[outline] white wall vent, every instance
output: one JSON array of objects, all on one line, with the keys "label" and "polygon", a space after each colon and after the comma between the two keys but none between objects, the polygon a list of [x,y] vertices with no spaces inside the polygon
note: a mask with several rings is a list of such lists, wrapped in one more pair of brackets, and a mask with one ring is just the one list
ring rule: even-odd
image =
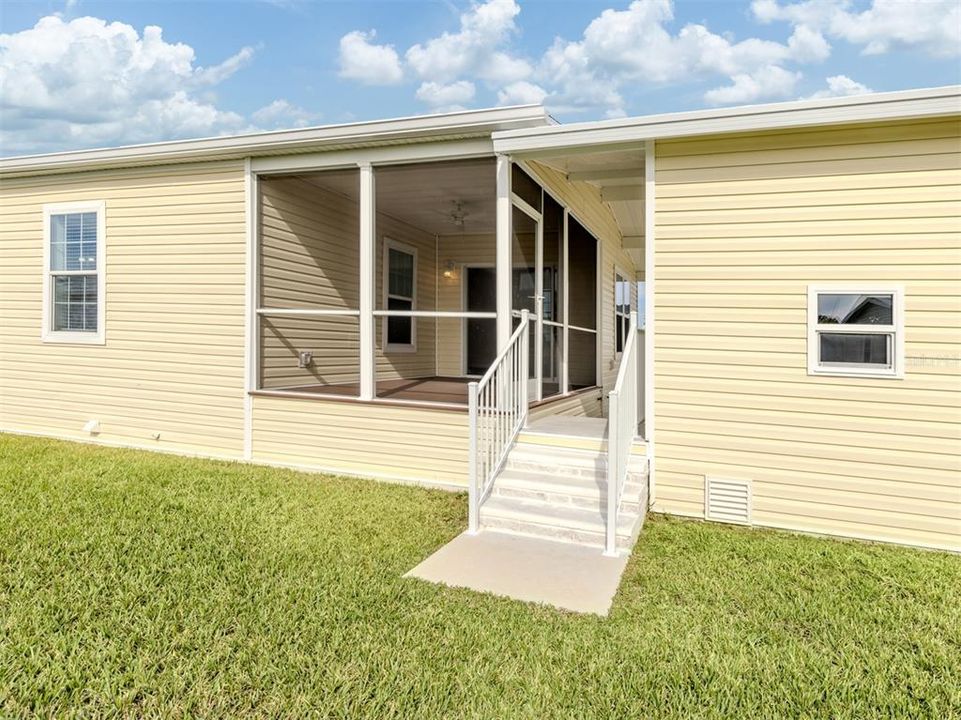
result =
[{"label": "white wall vent", "polygon": [[750,481],[706,476],[705,481],[705,519],[720,522],[742,524],[751,524],[751,514],[752,494]]}]

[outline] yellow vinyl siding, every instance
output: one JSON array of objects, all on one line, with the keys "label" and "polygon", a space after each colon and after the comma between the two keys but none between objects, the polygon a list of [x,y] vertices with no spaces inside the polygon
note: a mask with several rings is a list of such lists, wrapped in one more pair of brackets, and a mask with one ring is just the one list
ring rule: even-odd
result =
[{"label": "yellow vinyl siding", "polygon": [[[242,457],[243,448],[245,235],[244,163],[220,162],[5,179],[0,184],[0,264],[4,269],[4,281],[0,285],[0,317],[4,337],[0,349],[0,429],[210,455]],[[44,203],[105,200],[106,345],[78,345],[41,342]],[[100,420],[102,432],[92,437],[81,430],[90,419]]]},{"label": "yellow vinyl siding", "polygon": [[253,460],[327,471],[394,479],[422,481],[467,487],[468,420],[466,412],[352,402],[255,396],[253,400]]},{"label": "yellow vinyl siding", "polygon": [[[961,122],[952,119],[657,142],[656,158],[656,424],[657,510],[703,516],[704,475],[752,480],[755,524],[961,550]],[[807,285],[845,283],[902,283],[905,288],[905,376],[904,380],[807,376]]]}]

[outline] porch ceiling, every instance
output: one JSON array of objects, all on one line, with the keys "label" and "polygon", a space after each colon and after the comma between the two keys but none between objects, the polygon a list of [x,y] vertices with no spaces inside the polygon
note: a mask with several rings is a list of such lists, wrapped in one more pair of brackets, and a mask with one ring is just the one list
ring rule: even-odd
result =
[{"label": "porch ceiling", "polygon": [[[437,235],[486,234],[495,232],[496,196],[495,162],[493,158],[379,167],[376,171],[376,202],[377,210],[429,233]],[[358,194],[358,181],[356,173],[332,172],[320,172],[300,175],[304,181],[352,197]]]},{"label": "porch ceiling", "polygon": [[637,265],[643,265],[643,240],[645,221],[644,203],[645,153],[642,147],[627,149],[622,148],[604,152],[589,152],[577,151],[544,157],[539,155],[536,160],[566,174],[568,180],[586,182],[598,188],[602,199],[612,212],[623,237],[623,245]]}]

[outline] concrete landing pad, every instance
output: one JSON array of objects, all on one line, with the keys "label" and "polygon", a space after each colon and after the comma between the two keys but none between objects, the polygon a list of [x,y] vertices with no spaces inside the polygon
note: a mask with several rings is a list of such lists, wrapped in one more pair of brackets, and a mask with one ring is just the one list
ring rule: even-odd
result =
[{"label": "concrete landing pad", "polygon": [[629,557],[625,552],[617,557],[604,557],[601,549],[542,539],[488,531],[474,535],[462,534],[440,549],[405,575],[445,585],[467,588],[529,602],[542,603],[577,612],[607,615]]}]

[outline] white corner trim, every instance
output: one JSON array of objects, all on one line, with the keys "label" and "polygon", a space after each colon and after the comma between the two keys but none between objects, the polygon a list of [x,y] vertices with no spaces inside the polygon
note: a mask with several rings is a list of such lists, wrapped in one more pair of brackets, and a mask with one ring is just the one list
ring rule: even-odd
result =
[{"label": "white corner trim", "polygon": [[[52,203],[43,205],[43,225],[42,240],[43,244],[41,342],[48,343],[102,345],[106,343],[105,321],[107,260],[106,255],[106,201],[79,201],[73,202]],[[97,285],[97,332],[59,331],[52,329],[54,305],[52,299],[53,285],[51,281],[51,219],[53,215],[97,212],[97,261],[96,265]]]},{"label": "white corner trim", "polygon": [[258,289],[258,189],[256,176],[252,171],[250,158],[246,158],[245,163],[245,289],[246,296],[244,325],[245,329],[244,383],[244,435],[243,456],[245,460],[251,460],[253,449],[253,404],[250,392],[257,389],[259,373],[258,363],[259,333],[259,318],[256,312],[259,294]]},{"label": "white corner trim", "polygon": [[649,505],[653,507],[656,497],[656,461],[655,427],[656,419],[655,390],[655,304],[656,256],[655,252],[656,238],[656,149],[655,140],[648,140],[645,144],[645,207],[644,211],[645,243],[644,251],[645,263],[645,343],[644,390],[645,406],[644,410],[645,436],[648,458],[648,477]]}]

